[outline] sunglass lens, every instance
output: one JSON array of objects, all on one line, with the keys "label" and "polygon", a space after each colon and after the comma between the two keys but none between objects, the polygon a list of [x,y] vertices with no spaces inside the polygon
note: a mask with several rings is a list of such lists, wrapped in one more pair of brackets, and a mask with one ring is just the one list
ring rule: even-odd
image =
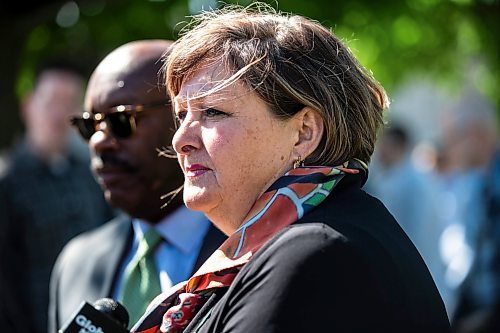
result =
[{"label": "sunglass lens", "polygon": [[106,115],[107,122],[110,127],[111,131],[116,137],[121,138],[127,138],[131,136],[133,132],[133,126],[131,117],[131,114],[124,112],[113,112],[115,113],[110,113]]},{"label": "sunglass lens", "polygon": [[80,134],[85,140],[89,140],[95,132],[95,124],[93,119],[77,118],[73,118],[72,121],[73,125],[77,128]]}]

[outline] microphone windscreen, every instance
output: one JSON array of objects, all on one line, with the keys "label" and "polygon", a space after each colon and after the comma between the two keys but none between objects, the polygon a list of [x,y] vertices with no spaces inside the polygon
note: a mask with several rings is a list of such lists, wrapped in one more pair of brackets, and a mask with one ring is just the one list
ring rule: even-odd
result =
[{"label": "microphone windscreen", "polygon": [[94,308],[102,313],[103,313],[114,319],[118,323],[124,327],[128,327],[129,321],[129,315],[127,311],[123,305],[116,301],[110,298],[103,298],[98,300],[93,304]]},{"label": "microphone windscreen", "polygon": [[100,300],[94,303],[98,305],[96,306],[83,301],[80,307],[58,332],[61,333],[129,333],[127,327],[129,319],[128,318],[128,314],[123,306],[113,300],[107,301],[109,300],[102,301]]}]

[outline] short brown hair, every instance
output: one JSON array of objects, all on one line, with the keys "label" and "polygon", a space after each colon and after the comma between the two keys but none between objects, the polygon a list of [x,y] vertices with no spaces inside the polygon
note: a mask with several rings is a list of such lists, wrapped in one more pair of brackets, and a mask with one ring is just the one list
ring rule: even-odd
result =
[{"label": "short brown hair", "polygon": [[347,47],[330,31],[318,23],[302,16],[282,14],[266,4],[258,3],[248,7],[232,6],[194,16],[191,23],[174,45],[171,55],[166,59],[165,66],[167,88],[172,97],[177,95],[185,79],[202,66],[220,61],[235,75],[227,81],[241,80],[264,101],[275,116],[285,119],[290,118],[306,105],[320,113],[324,121],[325,129],[320,145],[312,155],[306,158],[306,164],[323,165],[337,165],[353,158],[368,162],[372,154],[378,130],[383,122],[383,111],[388,101],[384,89],[356,59]]}]

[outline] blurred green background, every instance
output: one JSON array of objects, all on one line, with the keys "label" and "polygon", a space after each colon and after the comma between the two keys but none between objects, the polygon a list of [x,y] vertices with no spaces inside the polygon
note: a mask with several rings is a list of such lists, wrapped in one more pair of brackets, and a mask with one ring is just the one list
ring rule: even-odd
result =
[{"label": "blurred green background", "polygon": [[[424,78],[459,95],[462,85],[468,84],[490,98],[498,110],[500,90],[499,83],[500,5],[498,0],[362,0],[340,1],[318,0],[282,0],[269,2],[280,10],[304,15],[320,22],[345,40],[364,65],[370,69],[387,90],[389,95],[410,78]],[[48,0],[29,4],[22,2],[3,2],[0,6],[0,21],[2,49],[0,61],[1,74],[0,89],[2,105],[1,112],[0,151],[9,146],[23,131],[18,111],[21,99],[32,87],[35,64],[49,57],[70,57],[79,62],[87,76],[106,53],[126,42],[138,39],[161,38],[174,39],[188,15],[195,14],[201,10],[221,6],[222,2],[207,0],[103,0],[69,1]],[[251,1],[237,1],[244,5]]]}]

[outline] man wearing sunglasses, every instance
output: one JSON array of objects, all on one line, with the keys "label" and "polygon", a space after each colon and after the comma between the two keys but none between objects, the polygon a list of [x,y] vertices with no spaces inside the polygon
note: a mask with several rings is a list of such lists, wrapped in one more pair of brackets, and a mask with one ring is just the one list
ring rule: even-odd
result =
[{"label": "man wearing sunglasses", "polygon": [[[130,42],[112,52],[98,65],[90,79],[85,100],[85,113],[72,118],[72,122],[89,144],[93,171],[105,194],[106,199],[115,207],[123,210],[126,214],[89,233],[77,237],[63,250],[52,273],[49,332],[56,332],[78,307],[83,300],[91,302],[103,297],[111,297],[124,303],[131,316],[131,325],[135,322],[155,295],[189,277],[221,243],[225,237],[202,214],[186,209],[182,203],[182,196],[166,199],[164,195],[179,188],[183,180],[181,171],[175,159],[159,156],[159,152],[171,145],[174,128],[171,106],[158,76],[161,65],[160,57],[170,46],[170,42],[158,40]],[[161,236],[160,244],[147,245],[153,249],[149,263],[134,265],[152,229]],[[153,280],[158,280],[160,290],[150,291]],[[141,267],[141,274],[135,274],[133,267]],[[142,274],[146,271],[150,274],[146,280]],[[151,266],[157,270],[151,274]]]}]

